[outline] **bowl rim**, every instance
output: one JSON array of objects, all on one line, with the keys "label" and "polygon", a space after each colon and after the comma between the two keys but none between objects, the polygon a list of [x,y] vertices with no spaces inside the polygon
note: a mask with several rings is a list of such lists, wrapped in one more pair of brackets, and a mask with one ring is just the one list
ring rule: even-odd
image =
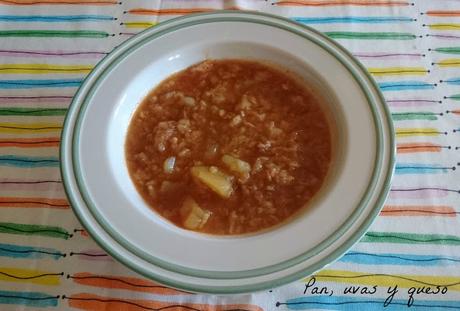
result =
[{"label": "bowl rim", "polygon": [[[158,280],[162,278],[150,271],[146,271],[136,266],[111,249],[107,242],[103,239],[91,228],[91,224],[79,211],[80,207],[74,198],[72,192],[78,190],[93,217],[110,237],[128,251],[151,264],[158,266],[169,271],[205,278],[222,279],[236,279],[264,275],[285,269],[309,258],[321,252],[329,246],[352,227],[356,220],[367,207],[373,191],[381,174],[383,157],[382,149],[383,143],[382,122],[377,111],[377,105],[382,108],[386,122],[385,126],[389,132],[389,162],[383,185],[375,205],[370,210],[369,214],[358,229],[354,231],[348,239],[319,262],[299,272],[264,284],[248,285],[241,291],[241,286],[220,288],[219,290],[205,286],[185,286],[179,282],[171,280],[161,280],[161,282],[177,288],[185,289],[194,291],[198,288],[210,293],[233,293],[257,290],[272,287],[274,283],[285,283],[292,280],[298,279],[319,269],[335,260],[359,240],[379,213],[388,193],[395,166],[395,151],[394,130],[390,113],[382,94],[376,83],[364,67],[347,51],[334,41],[315,30],[283,17],[259,12],[229,11],[212,12],[193,14],[172,19],[161,23],[163,27],[159,30],[155,27],[145,30],[121,44],[96,65],[91,73],[87,76],[74,97],[64,121],[64,126],[61,135],[60,157],[61,161],[60,167],[65,191],[73,209],[78,218],[98,244],[114,257],[132,269],[150,278]],[[72,159],[76,157],[75,144],[78,139],[78,128],[81,120],[80,115],[91,98],[92,91],[103,81],[103,77],[110,72],[110,68],[128,56],[130,51],[134,50],[145,42],[180,28],[198,24],[229,21],[238,22],[251,22],[276,27],[286,31],[292,32],[318,45],[338,60],[352,75],[362,90],[371,109],[377,138],[377,149],[374,170],[369,184],[360,202],[349,217],[341,226],[318,245],[295,257],[274,265],[251,270],[232,272],[222,272],[192,269],[165,262],[150,255],[146,258],[145,253],[140,253],[130,245],[125,245],[119,235],[104,224],[104,220],[98,218],[97,211],[92,205],[84,188],[80,183],[78,176],[81,172],[77,164],[73,159],[72,166],[78,189],[73,189],[69,184],[69,173],[63,162],[66,157],[66,147],[69,142],[66,138],[71,129],[72,145]],[[69,116],[78,109],[76,123],[69,123]],[[373,89],[376,95],[375,102],[368,89]],[[273,19],[289,24],[286,26],[276,24]],[[187,21],[198,16],[205,18],[194,21]],[[319,37],[328,43],[324,44],[314,37]],[[351,67],[351,63],[359,68],[358,72]],[[109,57],[121,51],[113,60]],[[180,23],[172,27],[164,27],[178,22]],[[259,17],[272,19],[271,21],[263,20]],[[345,59],[340,53],[344,54],[350,59]],[[138,37],[147,36],[139,41]],[[91,82],[93,75],[95,80]]]}]

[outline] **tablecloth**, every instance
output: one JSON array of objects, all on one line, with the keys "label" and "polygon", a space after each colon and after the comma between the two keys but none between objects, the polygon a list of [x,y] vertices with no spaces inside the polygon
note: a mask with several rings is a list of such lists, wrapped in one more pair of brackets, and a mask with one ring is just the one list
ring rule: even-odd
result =
[{"label": "tablecloth", "polygon": [[[439,310],[460,309],[460,70],[460,0],[273,0],[269,1],[177,0],[0,0],[0,310],[252,310]],[[377,81],[391,110],[396,132],[397,148],[397,166],[389,197],[380,215],[365,236],[339,260],[312,276],[286,286],[255,294],[224,296],[197,295],[167,288],[132,272],[103,252],[92,240],[76,219],[64,193],[59,170],[59,137],[65,115],[72,98],[85,76],[112,49],[138,32],[170,18],[190,13],[210,11],[216,9],[248,9],[280,15],[317,29],[344,46],[364,64]]]}]

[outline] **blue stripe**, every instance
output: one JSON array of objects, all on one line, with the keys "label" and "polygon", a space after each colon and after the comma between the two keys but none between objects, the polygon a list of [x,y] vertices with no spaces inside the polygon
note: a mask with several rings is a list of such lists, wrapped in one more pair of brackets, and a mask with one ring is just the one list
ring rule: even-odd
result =
[{"label": "blue stripe", "polygon": [[429,174],[446,173],[451,170],[451,168],[435,164],[428,164],[408,163],[398,163],[397,165],[396,163],[396,168],[395,173],[398,174]]},{"label": "blue stripe", "polygon": [[[290,299],[285,303],[281,303],[280,305],[286,304],[289,310],[305,310],[315,308],[323,308],[329,310],[354,311],[358,310],[377,311],[385,310],[392,311],[410,310],[419,311],[433,311],[456,310],[460,309],[460,301],[430,300],[420,299],[414,295],[414,301],[409,310],[408,307],[408,299],[393,299],[389,305],[385,308],[384,307],[385,298],[381,298],[345,296],[320,296],[310,297],[306,296]],[[407,290],[404,294],[408,297]],[[387,288],[382,288],[386,292]],[[398,292],[396,296],[401,295]],[[372,289],[372,286],[367,287]]]},{"label": "blue stripe", "polygon": [[386,82],[380,83],[378,84],[381,90],[384,91],[390,91],[409,90],[430,89],[434,89],[434,85],[429,83],[417,81],[400,81],[398,82]]},{"label": "blue stripe", "polygon": [[79,79],[56,79],[54,80],[0,80],[0,89],[20,89],[41,88],[64,87],[79,87],[83,80]]},{"label": "blue stripe", "polygon": [[415,21],[409,17],[353,17],[314,17],[310,18],[306,17],[293,17],[292,19],[298,22],[308,24],[321,24],[342,23],[366,23],[370,24],[383,23],[406,22]]},{"label": "blue stripe", "polygon": [[451,264],[460,263],[460,258],[451,257],[447,257],[428,255],[417,255],[397,254],[383,253],[379,254],[375,254],[356,252],[349,252],[342,257],[339,261],[359,264],[378,265],[406,265],[429,266],[435,266],[441,264]]},{"label": "blue stripe", "polygon": [[8,244],[0,244],[0,256],[5,257],[25,259],[38,259],[49,258],[58,259],[62,257],[63,253],[55,249],[47,248],[35,247],[27,246],[23,246]]},{"label": "blue stripe", "polygon": [[58,298],[55,296],[51,296],[47,294],[38,292],[24,292],[4,291],[0,291],[0,304],[10,304],[30,306],[37,307],[54,307],[58,305]]},{"label": "blue stripe", "polygon": [[77,15],[55,16],[33,16],[11,15],[0,15],[0,21],[13,22],[55,22],[78,21],[93,21],[110,20],[114,20],[114,18],[110,16],[104,15]]},{"label": "blue stripe", "polygon": [[28,167],[54,167],[59,166],[59,162],[58,158],[54,157],[25,157],[10,155],[0,155],[0,166],[5,166]]},{"label": "blue stripe", "polygon": [[452,78],[442,81],[444,82],[451,85],[460,85],[460,78]]}]

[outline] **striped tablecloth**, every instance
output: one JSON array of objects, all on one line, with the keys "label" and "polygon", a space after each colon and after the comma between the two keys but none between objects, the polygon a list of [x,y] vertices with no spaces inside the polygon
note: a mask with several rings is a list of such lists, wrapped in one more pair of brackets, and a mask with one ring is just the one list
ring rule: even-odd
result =
[{"label": "striped tablecloth", "polygon": [[[200,1],[156,0],[0,0],[0,310],[82,309],[89,310],[301,310],[309,309],[348,310],[381,310],[400,310],[437,310],[460,309],[460,70],[460,0],[315,0],[243,1],[204,0]],[[364,238],[338,261],[310,278],[279,288],[257,294],[222,297],[190,294],[164,287],[135,274],[104,253],[88,236],[69,208],[60,179],[58,154],[59,136],[66,110],[78,86],[96,63],[116,46],[134,34],[167,19],[185,14],[224,8],[256,10],[281,15],[320,30],[349,49],[372,73],[382,90],[391,109],[397,136],[397,168],[389,199],[379,217]]]}]

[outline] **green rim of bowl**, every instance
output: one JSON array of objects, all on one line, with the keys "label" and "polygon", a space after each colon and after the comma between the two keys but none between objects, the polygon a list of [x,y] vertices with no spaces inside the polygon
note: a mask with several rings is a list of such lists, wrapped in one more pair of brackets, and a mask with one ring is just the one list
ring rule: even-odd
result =
[{"label": "green rim of bowl", "polygon": [[[136,37],[131,38],[115,49],[112,54],[124,49],[114,60],[108,60],[111,54],[101,61],[84,81],[74,98],[64,122],[60,152],[61,160],[65,157],[66,147],[69,142],[65,137],[74,124],[69,124],[69,117],[79,108],[74,130],[72,134],[72,153],[74,160],[72,164],[78,189],[82,198],[93,217],[112,239],[127,250],[147,262],[163,269],[196,277],[218,279],[234,279],[261,276],[285,269],[301,262],[319,253],[337,240],[344,232],[348,231],[362,212],[366,208],[381,172],[383,157],[382,153],[383,143],[382,121],[380,120],[375,105],[380,105],[385,114],[389,136],[390,157],[384,183],[377,202],[361,226],[352,234],[350,238],[322,260],[301,271],[276,280],[241,286],[223,286],[215,287],[184,283],[162,277],[149,270],[136,266],[112,250],[110,246],[91,229],[91,224],[79,211],[80,207],[74,199],[69,182],[68,171],[61,163],[61,173],[63,177],[65,191],[77,216],[92,236],[106,251],[129,267],[146,276],[157,280],[173,287],[194,291],[201,291],[211,293],[238,293],[259,290],[269,288],[290,282],[312,273],[323,267],[339,257],[355,243],[366,231],[379,212],[388,193],[391,179],[394,171],[395,153],[394,131],[390,114],[379,89],[365,68],[348,52],[335,42],[315,30],[294,22],[288,19],[263,13],[249,12],[219,11],[217,12],[196,14],[174,19],[161,23],[161,26],[179,22],[180,24],[157,31],[156,27],[145,30],[140,35],[150,34],[139,42],[132,44]],[[277,264],[266,267],[251,270],[231,272],[210,271],[193,269],[169,263],[148,254],[132,245],[109,226],[96,209],[84,185],[78,157],[78,151],[79,131],[84,113],[93,93],[110,70],[137,48],[147,41],[182,28],[200,24],[229,21],[234,22],[245,22],[261,24],[282,29],[300,36],[318,45],[338,60],[353,76],[366,96],[372,112],[377,132],[377,150],[373,175],[365,194],[351,216],[332,234],[312,249],[303,254]],[[259,16],[295,26],[291,27],[264,20],[257,19]],[[378,98],[378,103],[373,102],[369,89],[373,89]],[[228,15],[239,15],[239,17],[221,17],[213,18],[213,15]],[[93,84],[89,84],[88,79],[97,75]],[[204,17],[204,20],[186,21],[198,17]],[[329,44],[324,44],[314,37],[319,37]],[[354,69],[353,65],[359,68],[358,72]],[[83,93],[84,99],[80,99]]]}]

